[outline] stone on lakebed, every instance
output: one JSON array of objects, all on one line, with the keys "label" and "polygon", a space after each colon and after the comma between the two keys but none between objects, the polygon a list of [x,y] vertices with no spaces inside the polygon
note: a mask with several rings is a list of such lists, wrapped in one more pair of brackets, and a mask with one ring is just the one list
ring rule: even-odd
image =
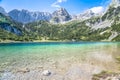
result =
[{"label": "stone on lakebed", "polygon": [[42,75],[46,76],[50,76],[51,74],[52,73],[48,70],[44,70],[42,73]]}]

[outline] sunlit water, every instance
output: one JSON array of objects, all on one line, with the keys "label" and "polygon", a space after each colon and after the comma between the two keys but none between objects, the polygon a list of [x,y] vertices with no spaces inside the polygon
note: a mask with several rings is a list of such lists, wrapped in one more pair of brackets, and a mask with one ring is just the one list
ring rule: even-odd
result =
[{"label": "sunlit water", "polygon": [[[120,43],[118,42],[110,43],[112,42],[66,42],[68,43],[62,42],[49,42],[45,43],[41,42],[43,43],[6,43],[0,44],[0,80],[90,80],[93,74],[101,72],[102,70],[117,71],[118,71],[118,66],[119,66],[116,62],[116,57],[120,56]],[[42,73],[44,70],[48,70],[51,71],[51,75],[49,76],[43,76]],[[28,69],[30,70],[27,72],[23,72],[27,70]]]}]

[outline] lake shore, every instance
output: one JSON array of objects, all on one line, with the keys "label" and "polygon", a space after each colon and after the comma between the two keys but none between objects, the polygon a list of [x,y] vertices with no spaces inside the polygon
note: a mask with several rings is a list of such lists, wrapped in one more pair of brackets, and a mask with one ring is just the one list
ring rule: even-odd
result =
[{"label": "lake shore", "polygon": [[0,43],[33,43],[46,42],[116,42],[114,41],[106,41],[108,40],[100,41],[78,41],[66,40],[39,40],[27,41],[16,41],[10,40],[6,40],[4,41],[0,41]]},{"label": "lake shore", "polygon": [[40,40],[28,41],[16,41],[10,40],[6,40],[4,41],[0,41],[0,43],[25,43],[38,42],[70,42],[72,41],[64,40]]},{"label": "lake shore", "polygon": [[[99,44],[99,42],[94,44],[90,42],[87,43],[81,42],[81,44],[71,43],[73,44],[69,43],[62,45],[60,43],[60,45],[55,42],[52,46],[51,42],[49,46],[49,43],[44,44],[40,43],[27,43],[20,45],[21,44],[8,45],[10,44],[4,46],[0,45],[0,68],[1,80],[3,79],[10,80],[20,80],[18,79],[25,80],[41,80],[39,79],[46,80],[91,80],[93,74],[97,74],[104,70],[109,71],[117,72],[119,70],[118,67],[119,67],[115,60],[116,56],[119,56],[119,43],[111,43],[113,44],[102,43],[102,45]],[[58,45],[53,45],[56,44]]]}]

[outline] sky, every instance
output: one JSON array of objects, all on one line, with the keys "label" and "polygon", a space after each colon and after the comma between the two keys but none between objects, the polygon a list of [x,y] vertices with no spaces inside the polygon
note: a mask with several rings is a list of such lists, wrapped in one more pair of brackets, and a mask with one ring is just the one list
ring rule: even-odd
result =
[{"label": "sky", "polygon": [[90,9],[96,13],[103,12],[101,11],[105,10],[106,6],[112,1],[110,0],[0,0],[0,6],[1,6],[8,12],[14,9],[19,9],[17,10],[25,9],[30,11],[34,11],[47,12],[51,12],[51,13],[57,9],[61,7],[65,8],[70,14],[78,14],[85,11],[86,10]]}]

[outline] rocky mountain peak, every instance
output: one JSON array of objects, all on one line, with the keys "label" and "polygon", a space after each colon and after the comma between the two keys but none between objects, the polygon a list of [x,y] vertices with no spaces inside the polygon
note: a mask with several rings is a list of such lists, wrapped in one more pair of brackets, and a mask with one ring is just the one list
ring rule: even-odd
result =
[{"label": "rocky mountain peak", "polygon": [[65,8],[59,8],[58,10],[54,11],[52,15],[53,17],[52,18],[52,22],[56,23],[60,23],[71,20],[71,16],[67,11]]},{"label": "rocky mountain peak", "polygon": [[82,13],[78,15],[77,14],[77,19],[81,20],[85,20],[90,18],[96,15],[91,9],[89,9],[87,10]]},{"label": "rocky mountain peak", "polygon": [[60,8],[54,12],[53,13],[54,16],[68,16],[69,14],[65,8]]},{"label": "rocky mountain peak", "polygon": [[94,15],[95,14],[92,10],[88,10],[84,12],[83,15],[84,16],[89,17]]}]

